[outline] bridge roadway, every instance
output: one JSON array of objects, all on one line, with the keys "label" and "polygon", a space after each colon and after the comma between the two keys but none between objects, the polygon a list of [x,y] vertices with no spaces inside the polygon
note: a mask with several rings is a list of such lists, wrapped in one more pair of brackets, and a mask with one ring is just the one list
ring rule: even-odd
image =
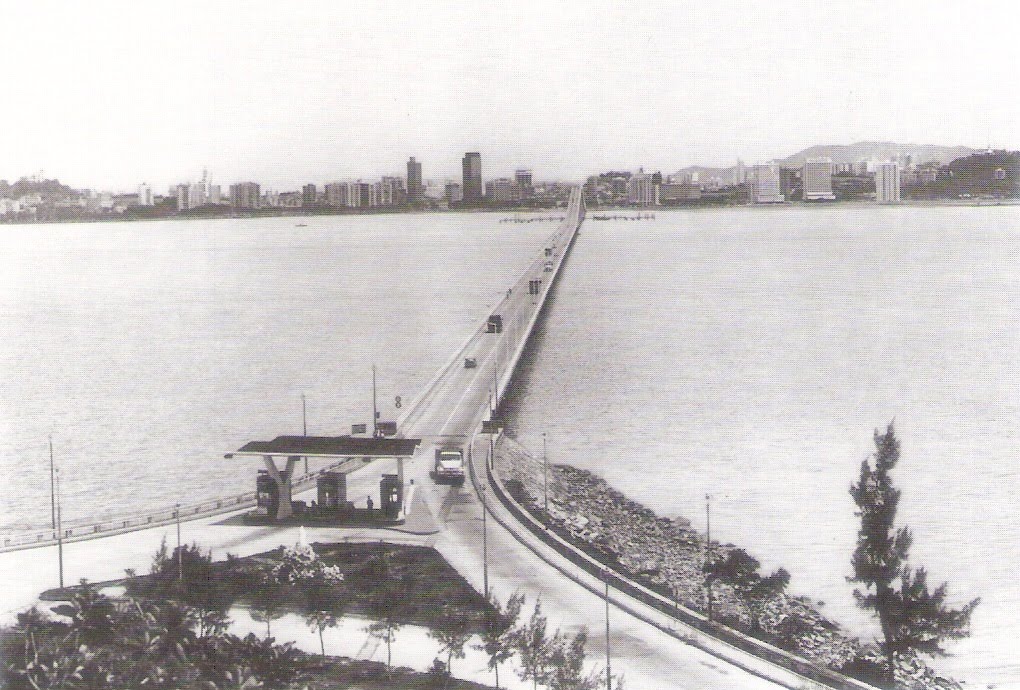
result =
[{"label": "bridge roadway", "polygon": [[[500,398],[512,371],[506,366],[522,352],[524,339],[580,222],[580,190],[574,193],[569,214],[551,239],[554,272],[545,271],[546,256],[538,257],[498,307],[505,321],[502,334],[486,333],[483,325],[462,347],[408,411],[400,426],[402,436],[423,438],[419,453],[405,467],[407,481],[413,480],[411,516],[430,515],[439,530],[428,536],[383,530],[340,528],[306,528],[311,541],[375,540],[432,545],[479,591],[484,587],[483,524],[487,524],[488,580],[491,592],[502,601],[518,590],[527,596],[529,609],[539,597],[552,629],[573,632],[586,625],[590,633],[589,656],[595,662],[604,657],[605,606],[599,584],[519,527],[487,490],[492,518],[483,523],[479,493],[470,482],[461,487],[435,485],[429,477],[435,443],[458,441],[470,446],[475,463],[485,460],[490,438],[477,432],[498,386]],[[613,674],[625,676],[628,687],[710,689],[804,687],[805,680],[746,655],[738,667],[662,631],[679,627],[666,617],[614,591],[610,613],[610,640]],[[171,525],[65,545],[65,582],[72,583],[84,577],[96,582],[121,577],[127,567],[145,573],[161,540],[176,544],[175,525]],[[228,552],[242,557],[297,541],[298,528],[242,525],[236,517],[218,515],[182,524],[182,541],[195,542],[221,559]],[[34,603],[40,590],[56,585],[56,548],[52,546],[0,554],[0,624],[10,623],[15,613]],[[350,478],[350,495],[371,491],[378,474],[374,471]],[[616,605],[624,599],[627,607],[658,623],[659,628],[625,612]],[[529,295],[528,280],[542,279],[542,295]],[[463,368],[463,357],[475,357],[477,368]],[[568,578],[557,568],[575,571]]]}]

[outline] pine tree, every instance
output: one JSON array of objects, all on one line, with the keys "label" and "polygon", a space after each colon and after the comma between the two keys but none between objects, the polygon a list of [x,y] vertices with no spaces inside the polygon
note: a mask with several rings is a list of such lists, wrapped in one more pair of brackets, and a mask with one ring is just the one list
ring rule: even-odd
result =
[{"label": "pine tree", "polygon": [[935,656],[945,655],[943,641],[950,639],[960,639],[969,635],[970,616],[981,600],[975,599],[958,610],[946,607],[947,584],[943,583],[933,592],[928,591],[926,570],[922,567],[913,571],[908,562],[912,536],[908,527],[894,527],[901,491],[894,486],[890,474],[899,461],[900,447],[891,421],[884,435],[875,430],[874,468],[869,457],[862,462],[858,484],[851,485],[850,492],[858,508],[857,515],[861,520],[857,546],[852,558],[853,574],[848,581],[862,583],[864,591],[855,590],[854,595],[860,608],[873,611],[879,620],[883,638],[881,645],[887,664],[887,681],[895,684],[896,657],[913,651]]}]

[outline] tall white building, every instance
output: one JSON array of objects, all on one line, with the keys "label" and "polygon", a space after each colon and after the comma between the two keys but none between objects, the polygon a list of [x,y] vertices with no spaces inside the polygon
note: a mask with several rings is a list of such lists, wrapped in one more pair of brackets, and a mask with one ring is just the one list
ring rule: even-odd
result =
[{"label": "tall white building", "polygon": [[643,169],[639,169],[639,172],[631,176],[627,183],[627,190],[628,202],[641,205],[658,205],[659,201],[658,189],[658,185],[653,183],[652,176],[643,172]]},{"label": "tall white building", "polygon": [[752,170],[750,178],[752,199],[753,203],[780,203],[785,201],[785,197],[781,192],[781,183],[778,167],[774,165],[755,165]]},{"label": "tall white building", "polygon": [[141,183],[138,188],[138,206],[152,206],[154,203],[152,188],[146,183]]},{"label": "tall white building", "polygon": [[804,163],[802,176],[804,201],[820,200],[835,200],[832,190],[832,161],[828,158],[809,158]]},{"label": "tall white building", "polygon": [[883,203],[894,203],[900,201],[900,171],[898,163],[887,161],[875,164],[876,201]]}]

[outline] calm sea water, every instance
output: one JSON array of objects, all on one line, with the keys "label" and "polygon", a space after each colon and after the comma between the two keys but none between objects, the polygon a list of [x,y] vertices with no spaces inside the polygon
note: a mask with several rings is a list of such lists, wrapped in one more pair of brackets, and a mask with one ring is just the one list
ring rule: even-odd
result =
[{"label": "calm sea water", "polygon": [[[895,478],[904,491],[900,515],[915,531],[914,556],[960,600],[981,595],[972,638],[951,646],[956,656],[941,665],[973,686],[1020,687],[1014,631],[1020,627],[1020,589],[1012,573],[1020,548],[1018,441],[1020,366],[1014,354],[1020,333],[1020,208],[854,208],[658,212],[656,221],[587,222],[563,277],[525,395],[519,437],[534,449],[548,431],[550,458],[601,472],[612,484],[665,515],[681,515],[704,527],[704,494],[712,494],[712,536],[747,547],[770,569],[782,565],[793,573],[792,589],[825,602],[823,610],[855,632],[873,634],[870,620],[854,608],[846,581],[857,527],[847,489],[872,447],[872,431],[894,419],[904,452]],[[64,471],[65,509],[72,518],[131,511],[250,490],[255,462],[221,457],[246,441],[301,431],[301,392],[307,394],[309,433],[344,433],[351,422],[370,422],[372,363],[378,366],[382,416],[395,417],[393,395],[411,400],[539,250],[552,224],[498,224],[499,215],[449,215],[311,218],[302,229],[292,219],[11,227],[0,230],[0,384],[0,467],[8,478],[0,526],[49,523],[46,435],[51,433]]]},{"label": "calm sea water", "polygon": [[770,569],[782,565],[793,573],[792,590],[825,602],[823,612],[869,638],[876,633],[872,621],[854,607],[847,577],[858,524],[848,489],[873,446],[872,433],[894,419],[903,454],[894,478],[903,490],[899,520],[914,528],[913,560],[928,567],[931,580],[950,582],[950,596],[960,602],[981,595],[971,639],[949,646],[956,656],[938,665],[974,686],[1020,687],[1020,661],[1014,636],[1020,627],[1020,586],[1014,571],[1020,551],[1018,434],[1020,426],[1020,208],[745,209],[657,214],[656,221],[587,222],[563,278],[524,396],[519,439],[538,450],[545,430],[551,459],[589,468],[663,515],[683,515],[704,530],[706,493],[711,495],[712,537],[746,547]]},{"label": "calm sea water", "polygon": [[306,395],[309,434],[349,433],[351,422],[371,423],[372,365],[376,364],[381,418],[396,419],[395,396],[409,403],[525,268],[554,229],[553,223],[501,224],[493,213],[302,218],[309,227],[297,228],[294,219],[231,220],[5,227],[0,232],[0,470],[5,478],[0,527],[50,524],[47,436],[53,434],[57,463],[62,466],[63,515],[71,521],[191,502],[253,490],[256,461],[222,457],[247,441],[302,432],[301,393]]}]

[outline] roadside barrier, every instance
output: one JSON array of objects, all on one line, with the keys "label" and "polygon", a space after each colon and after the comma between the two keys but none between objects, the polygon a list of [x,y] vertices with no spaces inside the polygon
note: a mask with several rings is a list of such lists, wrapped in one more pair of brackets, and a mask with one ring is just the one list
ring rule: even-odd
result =
[{"label": "roadside barrier", "polygon": [[[254,506],[257,494],[253,491],[224,498],[212,499],[200,503],[164,508],[152,513],[127,516],[123,515],[103,521],[63,527],[63,539],[66,543],[99,538],[173,523],[178,519],[188,521],[222,513],[231,512]],[[58,541],[56,530],[48,529],[0,536],[0,553],[38,547],[50,546]],[[341,463],[335,463],[319,470],[295,477],[293,484],[294,488],[304,488],[314,482],[320,474],[338,467]]]},{"label": "roadside barrier", "polygon": [[[718,623],[709,621],[704,615],[676,603],[672,599],[657,592],[604,564],[568,540],[569,536],[539,521],[510,494],[493,468],[486,462],[486,473],[489,483],[500,502],[522,526],[552,549],[585,572],[603,582],[608,580],[611,587],[719,642],[800,676],[803,682],[797,688],[805,685],[842,690],[877,690],[870,685],[798,656]],[[630,608],[630,613],[672,635],[718,656],[716,651],[708,648],[696,638],[662,626]],[[768,677],[728,657],[723,658],[760,677]],[[496,452],[500,450],[501,442],[496,443]],[[586,583],[574,580],[587,587]]]}]

